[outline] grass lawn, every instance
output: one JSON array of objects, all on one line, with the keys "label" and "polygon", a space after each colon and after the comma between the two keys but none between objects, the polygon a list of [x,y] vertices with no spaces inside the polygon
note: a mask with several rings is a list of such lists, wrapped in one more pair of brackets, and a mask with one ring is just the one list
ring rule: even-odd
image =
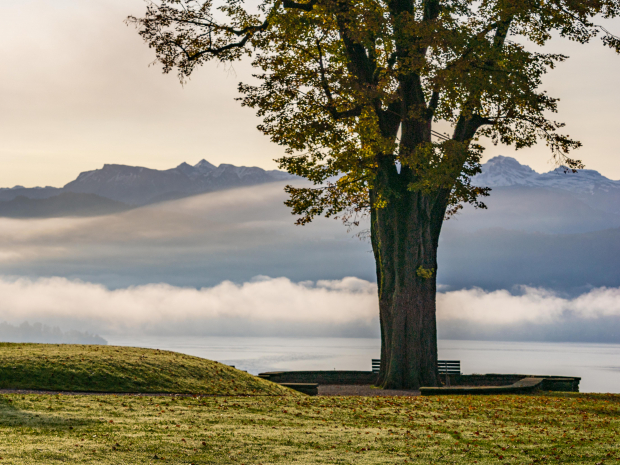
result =
[{"label": "grass lawn", "polygon": [[484,464],[580,463],[591,464],[620,463],[620,395],[592,395],[568,393],[549,393],[529,396],[355,397],[308,397],[215,362],[165,351],[101,346],[70,346],[23,344],[0,344],[0,388],[99,391],[201,393],[207,397],[100,395],[88,396],[20,394],[0,395],[0,464],[51,464],[55,463],[130,464],[344,464],[447,463]]},{"label": "grass lawn", "polygon": [[620,396],[559,393],[527,396],[477,396],[389,398],[264,396],[256,397],[144,397],[132,396],[0,395],[0,455],[2,464],[80,463],[107,464],[148,464],[163,463],[186,464],[393,464],[397,463],[444,464],[452,463],[505,464],[556,463],[610,464],[619,462]]},{"label": "grass lawn", "polygon": [[196,393],[208,395],[234,395],[238,394],[265,395],[287,395],[290,390],[219,363],[174,352],[126,347],[86,345],[25,344],[0,343],[0,389],[19,389],[106,392],[137,392]]}]

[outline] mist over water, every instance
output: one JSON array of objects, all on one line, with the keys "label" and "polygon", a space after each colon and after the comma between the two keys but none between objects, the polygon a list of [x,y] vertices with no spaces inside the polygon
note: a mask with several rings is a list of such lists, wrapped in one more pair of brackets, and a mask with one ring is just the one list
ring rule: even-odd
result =
[{"label": "mist over water", "polygon": [[19,325],[12,325],[5,322],[0,322],[0,342],[39,343],[64,344],[87,344],[106,345],[107,341],[98,335],[74,330],[63,331],[58,327],[53,327],[37,323],[32,324],[25,322]]},{"label": "mist over water", "polygon": [[360,241],[339,222],[320,218],[312,224],[302,227],[294,225],[295,219],[283,203],[286,198],[283,181],[267,185],[217,192],[140,208],[119,214],[90,218],[61,218],[20,220],[0,218],[0,275],[27,277],[63,277],[102,284],[109,288],[123,288],[134,285],[161,283],[198,288],[217,285],[223,281],[246,282],[258,275],[285,276],[293,281],[341,279],[346,276],[355,276],[370,281],[374,280],[374,263],[369,244]]}]

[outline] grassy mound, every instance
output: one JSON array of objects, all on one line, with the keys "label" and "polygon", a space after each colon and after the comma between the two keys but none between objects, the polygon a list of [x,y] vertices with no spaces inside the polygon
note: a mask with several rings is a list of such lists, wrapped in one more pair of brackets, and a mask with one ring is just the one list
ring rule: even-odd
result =
[{"label": "grassy mound", "polygon": [[188,393],[210,395],[292,395],[293,391],[220,363],[175,352],[127,347],[84,345],[26,344],[0,343],[0,389],[23,389],[69,391],[155,393]]}]

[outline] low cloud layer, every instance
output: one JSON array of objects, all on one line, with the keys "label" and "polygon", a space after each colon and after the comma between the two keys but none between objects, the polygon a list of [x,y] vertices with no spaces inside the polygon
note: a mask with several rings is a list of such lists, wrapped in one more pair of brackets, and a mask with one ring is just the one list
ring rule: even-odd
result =
[{"label": "low cloud layer", "polygon": [[514,288],[512,293],[505,290],[489,292],[477,288],[447,292],[438,295],[438,338],[449,339],[567,342],[595,342],[616,343],[620,342],[620,288],[595,288],[576,297],[567,297],[546,289],[522,286]]},{"label": "low cloud layer", "polygon": [[[66,328],[95,332],[104,336],[140,334],[161,335],[340,336],[378,337],[378,310],[375,284],[358,278],[295,283],[286,278],[259,277],[239,285],[228,281],[215,286],[198,289],[177,287],[166,284],[154,284],[111,290],[101,285],[59,278],[29,279],[0,278],[0,320],[15,324],[25,321],[35,321]],[[616,329],[620,323],[620,288],[598,288],[575,298],[568,298],[544,289],[521,287],[511,293],[505,290],[490,292],[474,289],[438,293],[438,322],[440,338],[486,339],[493,338],[504,339],[620,341]]]},{"label": "low cloud layer", "polygon": [[585,319],[594,319],[611,316],[620,316],[620,288],[598,288],[573,299],[563,298],[553,292],[544,289],[522,286],[517,288],[518,294],[514,295],[505,290],[486,292],[480,289],[474,289],[454,291],[438,295],[439,319],[446,321],[462,319],[479,324],[511,325],[523,323],[552,323],[570,315]]},{"label": "low cloud layer", "polygon": [[235,334],[240,335],[284,335],[290,331],[303,335],[340,335],[350,333],[371,334],[377,322],[376,285],[357,278],[346,278],[342,280],[294,283],[286,278],[259,277],[240,285],[227,281],[213,287],[200,289],[176,287],[165,284],[155,284],[108,291],[103,285],[68,280],[64,278],[49,278],[32,281],[28,279],[0,280],[0,293],[3,297],[0,312],[0,319],[16,322],[24,319],[87,329],[104,335],[140,333],[144,334],[209,335]]}]

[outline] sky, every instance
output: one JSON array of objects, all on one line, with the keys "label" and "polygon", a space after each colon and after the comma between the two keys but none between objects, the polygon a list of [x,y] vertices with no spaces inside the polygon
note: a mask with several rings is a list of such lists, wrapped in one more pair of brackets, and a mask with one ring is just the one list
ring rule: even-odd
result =
[{"label": "sky", "polygon": [[[0,57],[3,69],[0,75],[0,187],[49,185],[60,186],[74,179],[80,172],[99,168],[107,162],[167,169],[186,161],[193,164],[204,158],[215,164],[226,163],[275,169],[274,159],[283,154],[283,148],[273,144],[255,128],[259,121],[251,109],[243,108],[235,100],[237,82],[250,79],[251,69],[248,63],[237,63],[232,69],[212,63],[197,70],[189,83],[182,87],[174,75],[163,75],[158,65],[150,66],[155,57],[133,29],[122,22],[129,15],[141,15],[145,8],[144,0],[3,0],[0,4]],[[567,122],[566,132],[585,144],[576,155],[586,162],[587,167],[599,171],[611,179],[620,179],[620,151],[616,137],[620,94],[617,90],[617,79],[620,74],[620,58],[597,41],[585,46],[557,39],[547,49],[572,57],[545,78],[544,86],[550,94],[561,98],[559,120]],[[511,148],[489,145],[485,159],[500,154],[512,156],[540,172],[553,169],[545,144],[515,152]],[[620,20],[605,23],[611,30],[620,31]]]},{"label": "sky", "polygon": [[[375,271],[370,245],[357,239],[337,221],[321,219],[306,227],[295,227],[284,202],[283,184],[273,184],[208,194],[101,217],[15,220],[0,217],[0,320],[16,325],[28,321],[108,335],[121,334],[316,335],[377,337],[378,331]],[[141,0],[1,0],[0,5],[0,186],[62,186],[82,172],[115,163],[164,169],[201,160],[274,169],[283,150],[258,132],[255,114],[235,101],[237,83],[252,74],[247,62],[236,64],[233,69],[211,64],[198,69],[189,83],[182,87],[174,75],[163,75],[157,65],[149,66],[155,57],[133,29],[122,22],[129,14],[142,15],[146,4]],[[466,211],[459,219],[447,223],[440,243],[438,313],[439,337],[553,340],[620,341],[619,217],[582,208],[576,216],[574,200],[558,213],[557,202],[522,197],[525,215],[511,208],[513,196],[504,197],[496,190],[487,213]],[[591,168],[612,179],[620,179],[620,150],[617,143],[620,59],[598,42],[585,46],[558,41],[547,48],[573,57],[544,80],[550,94],[561,98],[559,119],[568,123],[566,131],[586,145],[576,154]],[[553,168],[545,145],[521,151],[489,145],[485,159],[501,154],[513,157],[542,173]],[[620,21],[606,26],[620,32]]]}]

